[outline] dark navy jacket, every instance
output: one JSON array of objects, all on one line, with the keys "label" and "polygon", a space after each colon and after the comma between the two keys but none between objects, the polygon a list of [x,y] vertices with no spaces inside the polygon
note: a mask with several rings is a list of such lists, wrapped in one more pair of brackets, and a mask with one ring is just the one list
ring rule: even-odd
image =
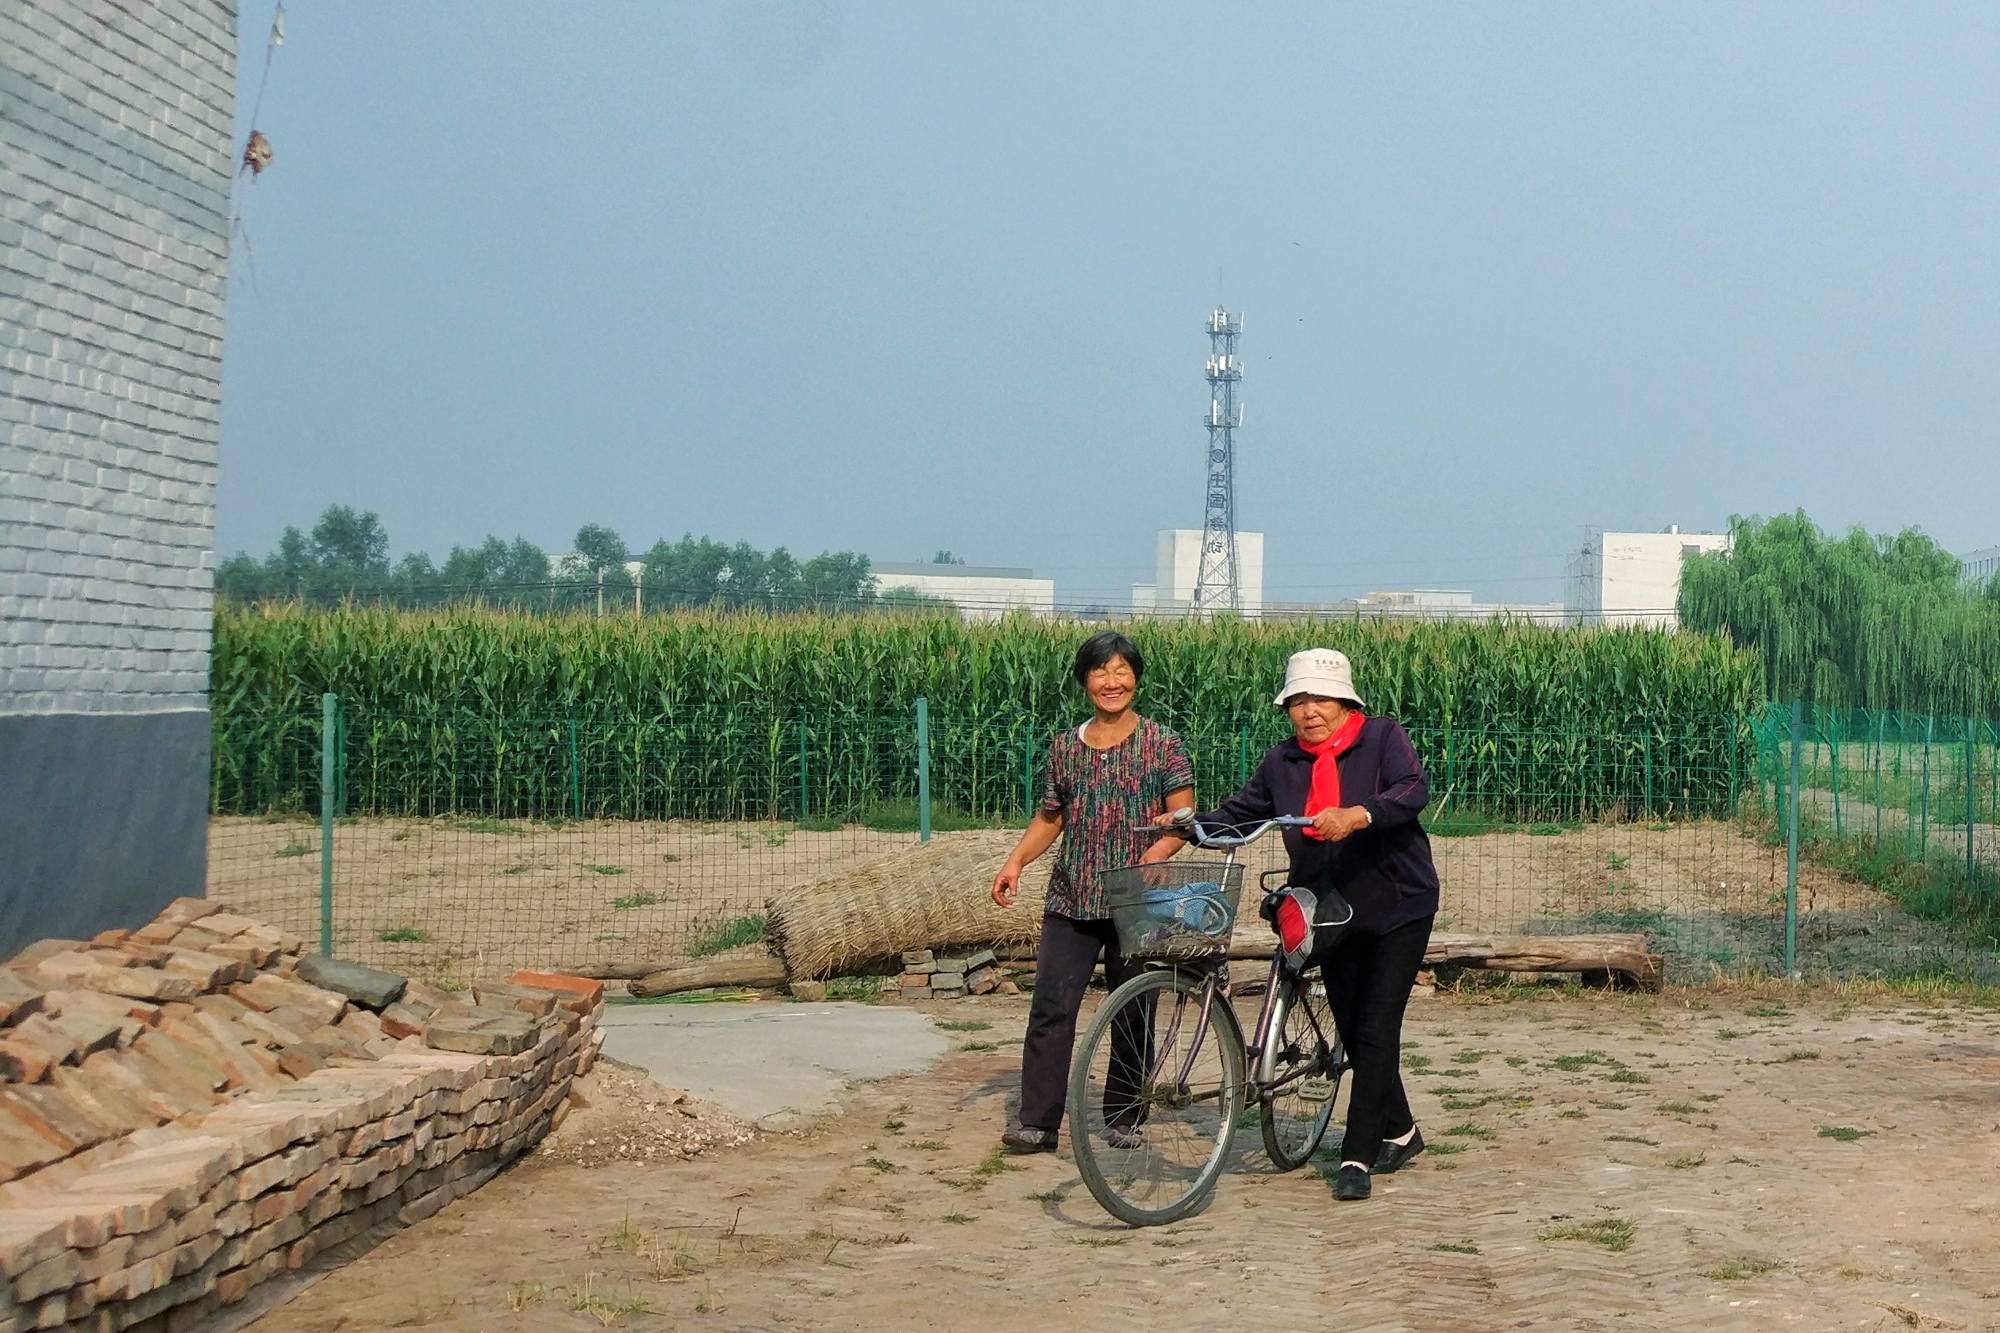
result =
[{"label": "dark navy jacket", "polygon": [[[1291,882],[1306,887],[1332,886],[1353,905],[1352,930],[1373,937],[1438,911],[1440,889],[1428,838],[1417,819],[1430,797],[1428,781],[1406,732],[1393,718],[1366,717],[1356,743],[1338,758],[1342,807],[1366,806],[1374,823],[1336,843],[1323,842],[1293,828],[1281,830],[1291,859]],[[1292,738],[1268,751],[1248,783],[1214,810],[1197,816],[1204,825],[1244,825],[1281,815],[1303,815],[1315,760]]]}]

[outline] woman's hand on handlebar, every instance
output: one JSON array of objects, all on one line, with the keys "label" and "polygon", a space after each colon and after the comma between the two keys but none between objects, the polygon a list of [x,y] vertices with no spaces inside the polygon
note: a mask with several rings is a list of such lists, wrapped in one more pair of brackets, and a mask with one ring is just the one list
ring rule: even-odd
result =
[{"label": "woman's hand on handlebar", "polygon": [[1337,842],[1369,826],[1373,822],[1363,806],[1332,808],[1324,810],[1313,817],[1313,827],[1326,842]]},{"label": "woman's hand on handlebar", "polygon": [[1150,822],[1152,827],[1160,829],[1181,828],[1191,828],[1194,816],[1193,807],[1185,807],[1164,812],[1152,818]]}]

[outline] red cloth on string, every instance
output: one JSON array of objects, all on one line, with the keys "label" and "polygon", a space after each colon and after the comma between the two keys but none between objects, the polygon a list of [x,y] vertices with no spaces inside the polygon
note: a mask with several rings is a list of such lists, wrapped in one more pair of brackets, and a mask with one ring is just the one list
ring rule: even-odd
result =
[{"label": "red cloth on string", "polygon": [[[1359,710],[1350,711],[1345,722],[1323,741],[1316,745],[1299,740],[1300,747],[1315,758],[1304,813],[1309,819],[1324,810],[1341,807],[1337,757],[1356,744],[1365,718]],[[1315,829],[1308,828],[1301,831],[1308,837],[1324,841],[1323,836]]]}]

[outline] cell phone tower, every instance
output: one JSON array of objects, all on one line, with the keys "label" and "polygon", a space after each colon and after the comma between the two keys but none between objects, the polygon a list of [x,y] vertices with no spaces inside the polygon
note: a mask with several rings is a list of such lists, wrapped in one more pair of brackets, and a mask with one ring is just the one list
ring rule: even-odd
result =
[{"label": "cell phone tower", "polygon": [[1234,432],[1243,419],[1237,390],[1243,373],[1236,346],[1243,329],[1243,314],[1232,315],[1219,306],[1211,314],[1208,328],[1212,349],[1205,368],[1211,388],[1211,405],[1205,422],[1209,436],[1205,510],[1201,549],[1193,602],[1195,616],[1241,610],[1234,499]]}]

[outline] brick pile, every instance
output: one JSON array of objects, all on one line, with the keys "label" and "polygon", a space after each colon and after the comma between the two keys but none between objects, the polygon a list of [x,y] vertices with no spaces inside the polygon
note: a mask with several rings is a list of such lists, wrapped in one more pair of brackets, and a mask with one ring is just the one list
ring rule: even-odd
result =
[{"label": "brick pile", "polygon": [[995,953],[991,948],[960,956],[939,956],[932,950],[926,949],[902,953],[903,972],[897,979],[897,990],[902,999],[953,998],[1002,990],[1007,984],[999,973]]},{"label": "brick pile", "polygon": [[453,996],[373,970],[301,955],[299,940],[196,899],[180,899],[144,929],[34,945],[0,968],[0,1321],[0,1333],[40,1329],[176,1333],[321,1252],[384,1226],[414,1223],[475,1188],[563,1121],[572,1079],[590,1068],[601,1040],[602,984],[585,979],[527,972]]}]

